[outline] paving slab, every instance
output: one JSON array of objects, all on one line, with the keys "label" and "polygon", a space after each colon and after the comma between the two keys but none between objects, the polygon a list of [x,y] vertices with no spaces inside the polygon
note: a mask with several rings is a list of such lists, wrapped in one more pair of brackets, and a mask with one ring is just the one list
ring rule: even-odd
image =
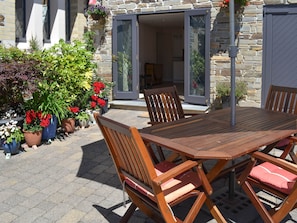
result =
[{"label": "paving slab", "polygon": [[[78,222],[82,223],[107,222],[118,222],[129,206],[123,207],[123,198],[122,187],[119,181],[111,159],[99,128],[95,124],[87,128],[78,130],[63,139],[56,139],[49,145],[42,145],[35,149],[29,148],[24,152],[12,156],[10,160],[5,160],[5,155],[0,152],[0,222],[8,223],[23,222],[34,223],[59,222],[71,223]],[[148,126],[148,116],[142,111],[119,109],[111,109],[104,115],[127,125],[131,125],[141,128]],[[194,222],[215,222],[205,207],[204,207]],[[238,214],[247,220],[244,216],[256,216],[249,222],[259,222],[256,211],[248,207],[240,210]],[[129,222],[153,222],[137,210]],[[293,210],[284,222],[296,222],[297,212]],[[178,207],[180,216],[184,213],[191,203],[190,202]],[[223,208],[223,214],[227,216],[229,222],[248,222],[228,217],[229,212]],[[214,185],[215,190],[226,187],[228,181],[222,181]]]}]

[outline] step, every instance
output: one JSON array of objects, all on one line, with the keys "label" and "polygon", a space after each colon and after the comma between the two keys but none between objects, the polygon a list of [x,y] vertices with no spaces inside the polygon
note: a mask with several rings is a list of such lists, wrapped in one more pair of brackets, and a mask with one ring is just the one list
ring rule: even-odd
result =
[{"label": "step", "polygon": [[[110,108],[120,109],[133,110],[143,111],[147,111],[146,104],[144,100],[138,99],[140,100],[114,100],[109,102],[110,106]],[[199,114],[206,113],[209,109],[209,107],[207,106],[199,105],[195,105],[186,103],[182,103],[182,106],[184,110],[184,113],[191,114]]]}]

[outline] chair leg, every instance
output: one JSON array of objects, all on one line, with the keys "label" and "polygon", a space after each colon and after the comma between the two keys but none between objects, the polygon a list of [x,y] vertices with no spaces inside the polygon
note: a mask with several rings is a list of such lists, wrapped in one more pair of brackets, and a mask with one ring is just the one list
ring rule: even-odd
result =
[{"label": "chair leg", "polygon": [[265,223],[273,223],[274,221],[267,210],[263,204],[259,199],[257,195],[255,193],[251,185],[246,181],[242,183],[242,188],[248,196],[256,209],[257,210],[259,214],[262,218]]},{"label": "chair leg", "polygon": [[[126,192],[127,192],[130,199],[135,206],[136,207],[140,208],[138,209],[140,210],[150,218],[154,220],[156,222],[163,222],[163,220],[161,218],[153,209],[145,200],[141,199],[138,195],[134,193],[132,188],[126,187]],[[131,209],[132,214],[131,212],[130,218],[133,213]],[[130,207],[129,208],[130,210]],[[128,210],[127,211],[128,213]]]},{"label": "chair leg", "polygon": [[289,154],[292,160],[296,165],[297,163],[297,157],[293,150],[292,151],[291,150]]},{"label": "chair leg", "polygon": [[203,204],[206,199],[206,197],[205,193],[199,193],[198,196],[195,201],[187,215],[185,219],[184,218],[184,222],[193,222],[195,219],[199,211],[202,207]]},{"label": "chair leg", "polygon": [[127,223],[129,219],[130,219],[137,207],[134,203],[131,203],[131,204],[128,209],[125,213],[123,217],[121,218],[120,223]]},{"label": "chair leg", "polygon": [[214,218],[215,218],[218,223],[225,223],[227,222],[216,205],[212,202],[210,198],[207,197],[205,203],[210,211],[210,212]]}]

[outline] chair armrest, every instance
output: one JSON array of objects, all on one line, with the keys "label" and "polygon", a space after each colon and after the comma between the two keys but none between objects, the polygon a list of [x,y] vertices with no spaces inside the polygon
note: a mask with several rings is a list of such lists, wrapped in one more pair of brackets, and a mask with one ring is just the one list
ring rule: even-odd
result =
[{"label": "chair armrest", "polygon": [[198,163],[194,161],[188,160],[174,167],[153,179],[154,183],[155,183],[160,186],[162,184],[166,182],[172,178],[173,178],[187,171],[196,166],[198,166]]},{"label": "chair armrest", "polygon": [[258,160],[269,162],[286,170],[296,175],[297,175],[297,165],[295,164],[280,158],[277,158],[261,152],[257,151],[252,154],[252,157]]},{"label": "chair armrest", "polygon": [[188,160],[184,162],[169,170],[153,179],[153,183],[160,187],[162,183],[164,183],[173,178],[181,174],[186,172],[195,167],[197,167],[196,172],[197,170],[197,175],[198,175],[201,181],[201,187],[202,185],[204,189],[207,194],[210,195],[214,192],[213,191],[212,187],[207,178],[204,171],[203,170],[202,163],[201,163],[198,161],[196,161]]}]

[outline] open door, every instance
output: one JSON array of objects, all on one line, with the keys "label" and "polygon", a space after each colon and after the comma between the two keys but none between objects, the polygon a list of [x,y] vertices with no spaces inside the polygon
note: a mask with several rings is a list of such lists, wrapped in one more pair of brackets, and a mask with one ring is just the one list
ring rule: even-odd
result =
[{"label": "open door", "polygon": [[210,9],[204,10],[191,10],[185,12],[184,28],[185,44],[184,42],[185,50],[184,83],[185,101],[190,103],[206,105],[209,104],[210,90],[210,59],[209,55],[210,49]]},{"label": "open door", "polygon": [[137,19],[136,15],[123,15],[114,17],[113,22],[113,37],[112,41],[113,49],[113,80],[115,84],[114,91],[114,99],[137,99],[139,94],[139,86],[138,51],[138,30]]}]

